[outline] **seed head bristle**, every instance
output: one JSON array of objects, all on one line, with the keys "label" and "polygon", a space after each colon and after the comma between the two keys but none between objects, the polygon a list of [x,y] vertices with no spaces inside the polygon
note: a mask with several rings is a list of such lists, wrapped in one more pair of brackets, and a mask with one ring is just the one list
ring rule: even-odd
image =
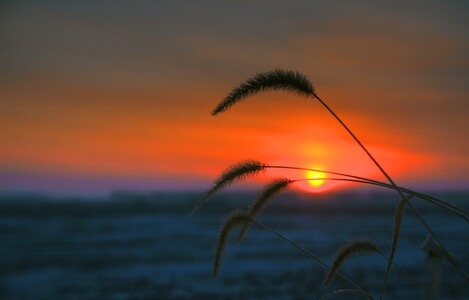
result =
[{"label": "seed head bristle", "polygon": [[233,89],[217,106],[212,112],[213,116],[225,111],[241,100],[249,96],[268,90],[283,90],[295,93],[296,94],[304,96],[309,96],[314,95],[314,89],[311,83],[306,76],[298,72],[288,70],[276,69],[271,71],[258,73]]},{"label": "seed head bristle", "polygon": [[[249,216],[253,219],[263,211],[263,210],[269,203],[272,199],[274,195],[278,193],[294,181],[287,178],[277,178],[270,183],[265,187],[261,193],[254,201],[251,205],[249,211]],[[236,243],[240,242],[244,234],[247,230],[249,226],[249,223],[246,223],[241,230]]]},{"label": "seed head bristle", "polygon": [[218,178],[210,189],[205,193],[203,197],[196,202],[193,209],[191,213],[193,213],[199,209],[203,203],[207,201],[214,193],[230,185],[236,181],[242,180],[249,176],[255,175],[266,169],[267,165],[255,160],[244,160],[233,165],[227,168]]},{"label": "seed head bristle", "polygon": [[251,221],[251,219],[247,213],[237,210],[229,214],[225,219],[221,227],[217,242],[216,250],[214,260],[212,275],[213,277],[217,276],[219,268],[224,251],[230,233],[234,227],[245,224]]},{"label": "seed head bristle", "polygon": [[378,251],[377,245],[373,242],[367,239],[358,239],[350,242],[340,247],[337,253],[333,263],[331,267],[325,276],[324,285],[329,285],[335,275],[341,266],[350,255],[357,253],[369,252],[373,252]]}]

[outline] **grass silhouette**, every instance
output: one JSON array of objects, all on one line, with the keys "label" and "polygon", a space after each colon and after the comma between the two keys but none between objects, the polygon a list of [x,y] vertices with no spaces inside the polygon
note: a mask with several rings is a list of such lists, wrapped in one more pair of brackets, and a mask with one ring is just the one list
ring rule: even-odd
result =
[{"label": "grass silhouette", "polygon": [[331,267],[328,271],[325,277],[324,282],[325,285],[329,285],[337,271],[340,267],[350,255],[362,252],[371,252],[378,251],[378,246],[373,242],[369,240],[365,239],[358,239],[360,240],[355,240],[348,243],[344,245],[337,251],[336,256]]},{"label": "grass silhouette", "polygon": [[[448,250],[410,201],[413,197],[430,203],[450,212],[467,222],[469,221],[467,211],[440,199],[399,186],[395,182],[357,137],[339,117],[317,94],[308,78],[301,73],[288,70],[278,69],[257,74],[235,87],[215,108],[212,112],[214,116],[226,111],[236,104],[250,96],[269,90],[283,90],[318,102],[336,119],[384,176],[388,182],[383,182],[349,174],[291,166],[278,166],[266,164],[256,160],[245,160],[227,168],[200,200],[195,203],[192,213],[196,211],[217,192],[233,183],[258,174],[270,168],[277,169],[309,170],[336,176],[335,177],[299,179],[279,178],[274,180],[264,188],[251,205],[247,212],[237,211],[227,217],[220,232],[215,259],[213,276],[217,275],[222,256],[229,234],[234,227],[242,226],[237,241],[241,241],[242,237],[248,229],[250,223],[254,223],[264,229],[280,237],[316,260],[328,271],[325,282],[329,283],[335,275],[340,275],[353,286],[352,290],[347,288],[333,291],[323,297],[327,298],[341,294],[352,293],[373,298],[369,293],[365,291],[357,284],[343,275],[338,270],[341,264],[353,253],[360,251],[376,251],[380,253],[387,259],[387,263],[380,292],[379,299],[383,299],[390,269],[395,266],[394,258],[399,240],[402,222],[406,208],[410,209],[426,229],[433,243],[433,248],[439,252],[441,257],[449,261],[469,284],[469,277],[461,267],[458,261]],[[393,233],[391,239],[391,249],[387,257],[372,241],[357,240],[346,245],[340,249],[333,266],[329,266],[307,250],[272,229],[257,221],[255,219],[271,201],[274,195],[286,189],[291,183],[308,180],[331,180],[352,182],[377,186],[396,191],[400,199],[395,212]]]}]

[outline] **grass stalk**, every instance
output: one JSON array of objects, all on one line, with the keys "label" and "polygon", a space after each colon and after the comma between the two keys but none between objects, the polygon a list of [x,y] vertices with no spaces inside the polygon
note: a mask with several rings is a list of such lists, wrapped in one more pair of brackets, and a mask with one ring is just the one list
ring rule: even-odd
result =
[{"label": "grass stalk", "polygon": [[[326,263],[318,257],[311,252],[306,249],[298,243],[294,242],[285,236],[267,226],[260,222],[250,218],[250,222],[271,233],[275,235],[284,241],[288,243],[302,252],[309,256],[321,265],[327,270],[332,267]],[[367,295],[371,300],[373,297],[357,284],[349,278],[340,272],[337,272],[336,275],[340,277],[356,288],[358,290],[365,295]]]},{"label": "grass stalk", "polygon": [[[277,231],[258,221],[250,217],[249,214],[238,210],[235,210],[226,217],[221,227],[218,238],[213,268],[213,277],[217,276],[222,257],[231,231],[237,226],[242,225],[247,222],[250,222],[256,225],[262,229],[278,237],[304,253],[310,257],[326,269],[331,269],[331,267],[317,256],[299,244],[291,240]],[[336,272],[337,276],[339,276],[354,287],[356,289],[367,295],[372,299],[373,297],[357,284],[349,278],[340,272]]]},{"label": "grass stalk", "polygon": [[[445,256],[460,272],[469,283],[469,277],[452,257],[426,221],[409,200],[416,197],[445,209],[457,215],[468,223],[468,211],[426,194],[416,192],[406,188],[399,187],[364,145],[335,112],[318,96],[309,80],[301,73],[279,69],[267,72],[258,73],[233,89],[226,98],[222,100],[212,112],[212,115],[216,115],[227,110],[240,101],[249,96],[268,90],[283,90],[318,101],[341,125],[385,177],[389,183],[379,181],[357,176],[341,173],[327,171],[315,170],[340,177],[336,178],[320,178],[292,180],[281,182],[267,188],[261,196],[263,200],[259,202],[258,210],[261,211],[271,196],[294,181],[307,180],[339,180],[373,185],[394,190],[398,193],[401,199],[395,213],[395,221],[390,252],[383,280],[379,299],[383,297],[391,267],[394,265],[394,257],[399,239],[400,230],[405,208],[409,207],[423,225]],[[229,169],[222,174],[211,189],[195,205],[193,212],[199,208],[212,194],[237,180],[241,180],[250,175],[254,175],[268,168],[280,168],[302,170],[314,170],[304,168],[281,166],[271,166],[254,161],[246,161]],[[253,219],[258,212],[254,212],[252,215],[248,215],[250,221],[267,230],[272,232],[302,251],[310,253],[305,249]],[[246,231],[242,229],[240,237]],[[357,290],[363,291],[358,287]]]},{"label": "grass stalk", "polygon": [[324,285],[329,285],[331,282],[334,276],[345,261],[353,254],[377,251],[378,247],[375,243],[367,239],[358,239],[350,242],[340,247],[333,262],[331,267],[326,274],[324,281]]},{"label": "grass stalk", "polygon": [[[344,173],[342,173],[324,170],[308,168],[287,166],[275,165],[265,165],[266,168],[282,169],[286,169],[308,171],[313,171],[322,173],[327,174],[340,176],[358,180],[350,180],[351,182],[366,183],[394,190],[399,190],[403,193],[409,194],[429,202],[453,213],[457,215],[461,218],[467,222],[469,222],[469,217],[468,219],[469,212],[461,208],[451,204],[447,202],[425,194],[414,191],[410,189],[398,186],[397,187],[387,183],[367,178]],[[326,177],[321,179],[327,179]]]}]

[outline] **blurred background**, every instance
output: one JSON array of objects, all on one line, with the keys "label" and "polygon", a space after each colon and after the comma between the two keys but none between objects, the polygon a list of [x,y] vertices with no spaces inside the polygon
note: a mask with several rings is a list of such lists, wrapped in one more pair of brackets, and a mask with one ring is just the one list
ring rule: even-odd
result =
[{"label": "blurred background", "polygon": [[[272,234],[253,225],[240,245],[235,243],[236,229],[232,234],[225,251],[217,278],[212,279],[212,266],[218,232],[224,217],[235,208],[244,209],[256,194],[226,192],[216,197],[193,216],[187,215],[200,194],[188,193],[158,193],[145,195],[121,192],[113,194],[109,199],[87,200],[73,198],[52,200],[39,197],[2,198],[0,202],[1,263],[0,274],[0,296],[4,299],[281,299],[316,299],[334,290],[352,286],[337,277],[328,288],[322,284],[326,271],[319,263]],[[375,241],[386,255],[390,249],[394,218],[393,212],[397,203],[395,194],[374,192],[365,193],[349,192],[333,193],[323,196],[294,193],[285,193],[277,197],[258,220],[301,245],[330,265],[339,247],[355,238],[367,238]],[[386,291],[386,299],[426,299],[421,291],[429,283],[438,288],[435,299],[466,299],[468,294],[464,277],[446,260],[436,259],[434,265],[421,246],[428,235],[426,230],[409,210],[404,218],[398,250],[395,259],[398,269],[392,268]],[[463,270],[467,270],[468,252],[467,223],[451,214],[421,201],[414,201],[415,206],[448,248],[457,258]],[[387,261],[377,253],[364,253],[350,257],[343,265],[341,271],[374,296],[379,295]],[[459,205],[467,205],[468,193],[448,193],[435,195]]]},{"label": "blurred background", "polygon": [[463,188],[468,186],[468,140],[466,136],[468,104],[468,73],[467,2],[463,1],[388,2],[296,1],[292,3],[254,1],[250,3],[163,1],[154,2],[102,1],[98,3],[78,3],[73,1],[2,1],[0,25],[1,52],[0,113],[0,191],[43,192],[59,195],[107,195],[116,188],[149,191],[156,189],[205,188],[223,168],[242,159],[253,158],[276,164],[311,166],[317,165],[330,170],[351,172],[372,177],[381,175],[345,132],[318,103],[282,92],[261,94],[214,119],[209,112],[233,87],[256,73],[278,68],[297,70],[309,77],[319,94],[343,119],[398,182],[431,188]]}]

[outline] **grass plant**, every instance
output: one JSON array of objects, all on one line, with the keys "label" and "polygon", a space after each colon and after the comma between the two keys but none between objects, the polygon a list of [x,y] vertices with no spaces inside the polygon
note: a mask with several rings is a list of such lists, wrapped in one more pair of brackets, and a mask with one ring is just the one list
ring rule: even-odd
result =
[{"label": "grass plant", "polygon": [[[300,178],[279,178],[275,179],[267,185],[249,207],[247,211],[237,211],[229,215],[221,227],[216,250],[213,269],[213,276],[217,275],[224,249],[231,231],[237,226],[241,227],[237,240],[238,244],[252,223],[279,237],[315,260],[327,270],[325,284],[329,284],[335,275],[343,278],[352,286],[333,291],[323,296],[324,299],[350,293],[372,298],[372,296],[351,279],[339,272],[340,266],[353,254],[359,252],[378,252],[387,259],[387,262],[380,291],[379,299],[383,298],[391,267],[399,269],[394,262],[394,258],[399,240],[402,222],[406,208],[410,209],[425,228],[434,244],[433,248],[438,249],[439,257],[448,260],[469,284],[469,276],[461,267],[458,261],[447,249],[427,222],[413,205],[410,200],[414,198],[430,203],[450,212],[468,223],[468,211],[464,209],[429,195],[398,186],[392,178],[337,114],[319,97],[309,79],[301,73],[288,70],[277,69],[257,74],[235,87],[211,112],[214,116],[227,111],[233,106],[250,96],[269,90],[283,90],[318,102],[336,119],[384,176],[388,182],[379,181],[351,174],[341,173],[328,170],[321,170],[292,166],[271,165],[255,160],[245,160],[229,167],[221,174],[214,184],[194,206],[192,213],[196,211],[217,192],[229,186],[234,182],[247,179],[269,169],[279,169],[308,170],[335,176],[336,177]],[[257,216],[271,203],[273,196],[288,188],[295,181],[326,180],[345,181],[376,186],[387,189],[393,190],[398,194],[399,198],[394,217],[394,225],[389,255],[385,255],[374,242],[362,239],[353,241],[340,248],[333,264],[329,266],[316,256],[298,244],[256,220]],[[432,295],[436,292],[431,290]]]}]

